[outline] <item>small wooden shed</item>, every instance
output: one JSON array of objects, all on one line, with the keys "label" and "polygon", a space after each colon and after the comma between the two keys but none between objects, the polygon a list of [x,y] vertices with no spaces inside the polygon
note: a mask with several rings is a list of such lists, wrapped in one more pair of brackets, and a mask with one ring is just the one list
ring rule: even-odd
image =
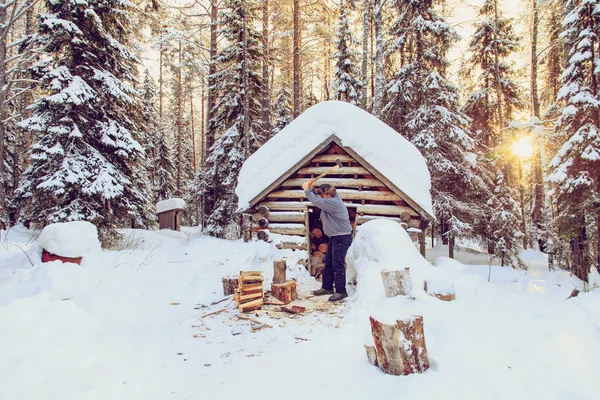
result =
[{"label": "small wooden shed", "polygon": [[321,229],[320,211],[309,202],[300,186],[303,182],[328,170],[339,160],[342,167],[318,181],[316,186],[327,183],[333,185],[348,208],[350,219],[354,228],[374,218],[384,218],[398,222],[407,230],[413,239],[419,241],[421,253],[425,254],[425,229],[434,218],[431,204],[429,173],[423,158],[415,147],[387,125],[363,110],[344,102],[324,102],[316,105],[301,115],[269,141],[247,160],[241,171],[236,192],[240,198],[240,208],[247,214],[243,221],[244,237],[270,241],[275,237],[279,243],[278,247],[308,250],[310,259],[326,250],[326,240],[318,234]]},{"label": "small wooden shed", "polygon": [[156,208],[159,224],[159,229],[169,229],[177,231],[180,231],[181,223],[181,215],[186,205],[185,201],[180,198],[171,198],[157,203]]}]

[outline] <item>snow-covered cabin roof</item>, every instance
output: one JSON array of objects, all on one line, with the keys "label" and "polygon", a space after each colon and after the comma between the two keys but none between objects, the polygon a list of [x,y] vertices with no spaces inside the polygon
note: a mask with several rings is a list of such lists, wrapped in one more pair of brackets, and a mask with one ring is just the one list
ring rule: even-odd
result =
[{"label": "snow-covered cabin roof", "polygon": [[430,191],[431,185],[429,172],[424,158],[415,146],[390,127],[369,113],[349,103],[336,101],[328,101],[317,104],[304,112],[262,146],[245,161],[240,172],[236,192],[239,198],[238,209],[246,210],[258,200],[258,196],[275,181],[282,180],[295,171],[289,171],[302,159],[329,138],[336,137],[343,146],[350,148],[379,172],[385,176],[389,182],[403,193],[423,211],[433,218],[433,212]]},{"label": "snow-covered cabin roof", "polygon": [[183,209],[186,207],[186,203],[183,199],[179,198],[172,198],[160,201],[156,204],[156,213],[158,214],[177,209]]}]

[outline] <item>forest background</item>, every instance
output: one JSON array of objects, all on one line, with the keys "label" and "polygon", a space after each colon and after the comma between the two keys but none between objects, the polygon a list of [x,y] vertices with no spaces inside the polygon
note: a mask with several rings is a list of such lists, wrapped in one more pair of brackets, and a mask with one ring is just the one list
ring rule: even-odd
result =
[{"label": "forest background", "polygon": [[475,240],[506,265],[524,267],[517,256],[522,248],[536,248],[548,253],[549,269],[560,265],[586,282],[590,268],[600,269],[600,120],[598,87],[600,0],[555,0],[452,2],[425,0],[206,0],[182,2],[107,0],[0,0],[0,220],[5,227],[20,222],[40,227],[48,223],[83,219],[95,222],[106,245],[117,238],[117,227],[153,227],[155,202],[172,197],[184,197],[188,203],[186,223],[203,226],[206,233],[223,238],[239,238],[239,219],[235,189],[238,171],[246,158],[308,107],[325,100],[347,101],[369,111],[407,138],[423,153],[431,173],[433,202],[436,219],[429,231],[449,244],[450,257],[457,237]]}]

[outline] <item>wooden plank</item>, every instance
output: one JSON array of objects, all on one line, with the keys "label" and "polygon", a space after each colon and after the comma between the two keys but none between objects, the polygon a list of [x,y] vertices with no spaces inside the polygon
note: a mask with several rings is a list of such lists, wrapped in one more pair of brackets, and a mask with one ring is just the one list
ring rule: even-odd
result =
[{"label": "wooden plank", "polygon": [[342,163],[347,162],[355,162],[355,161],[352,157],[348,155],[334,154],[323,154],[321,155],[314,157],[311,161],[315,163],[317,162],[322,163],[335,163],[335,162],[338,158]]},{"label": "wooden plank", "polygon": [[[287,235],[298,235],[305,236],[306,232],[306,230],[302,224],[302,228],[297,227],[293,226],[288,227],[282,226],[280,226],[284,224],[281,224],[275,227],[270,226],[268,229],[271,233]],[[290,225],[294,225],[296,224],[292,224]]]},{"label": "wooden plank", "polygon": [[[356,174],[361,175],[369,173],[368,170],[362,167],[345,167],[345,166],[337,170],[330,172],[329,175],[352,175]],[[313,174],[318,175],[329,170],[332,167],[327,166],[325,167],[310,167],[302,168],[298,170],[297,174],[302,175],[309,175]]]},{"label": "wooden plank", "polygon": [[[401,201],[400,197],[393,192],[373,191],[361,191],[345,189],[341,189],[336,192],[342,200],[361,200],[384,201]],[[267,196],[267,198],[293,199],[300,198],[306,198],[305,192],[301,190],[283,190],[271,192]]]},{"label": "wooden plank", "polygon": [[411,216],[418,217],[419,215],[416,211],[411,208],[407,206],[376,205],[370,204],[363,205],[359,205],[357,208],[357,214],[383,215],[400,216],[404,212],[408,212]]},{"label": "wooden plank", "polygon": [[286,242],[282,242],[284,243],[277,244],[275,248],[282,249],[302,250],[306,250],[307,248],[306,244],[304,243]]},{"label": "wooden plank", "polygon": [[[364,179],[342,178],[323,178],[319,179],[315,185],[319,185],[326,184],[332,185],[337,188],[344,187],[386,187],[383,183],[378,180],[374,179]],[[302,183],[306,181],[309,178],[292,178],[294,179],[289,179],[283,182],[282,187],[300,187]]]},{"label": "wooden plank", "polygon": [[362,216],[357,216],[356,220],[356,224],[359,225],[365,223],[374,219],[382,219],[389,220],[400,223],[403,223],[402,219],[397,217],[393,217],[374,215],[360,215]]}]

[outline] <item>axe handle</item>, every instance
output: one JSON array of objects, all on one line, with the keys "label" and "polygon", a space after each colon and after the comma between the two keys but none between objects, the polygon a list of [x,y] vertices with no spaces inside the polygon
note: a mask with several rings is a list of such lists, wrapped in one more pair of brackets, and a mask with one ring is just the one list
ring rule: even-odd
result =
[{"label": "axe handle", "polygon": [[324,172],[315,178],[314,177],[313,182],[315,182],[319,179],[323,178],[326,175],[340,168],[340,166],[338,165],[336,165],[334,166],[328,170]]}]

